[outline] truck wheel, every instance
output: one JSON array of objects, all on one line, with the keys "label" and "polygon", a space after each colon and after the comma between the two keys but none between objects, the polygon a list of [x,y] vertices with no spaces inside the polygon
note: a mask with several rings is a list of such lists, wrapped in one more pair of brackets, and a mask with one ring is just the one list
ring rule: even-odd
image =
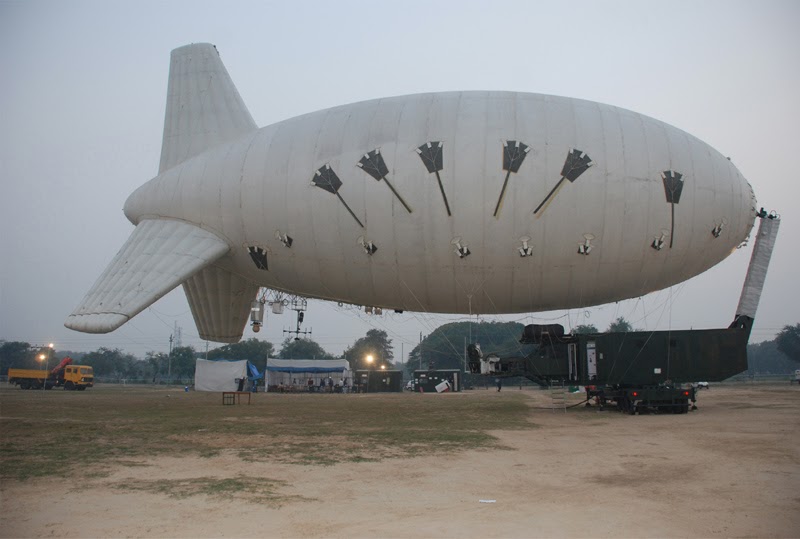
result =
[{"label": "truck wheel", "polygon": [[70,391],[74,390],[75,387],[73,382],[69,381],[65,383],[64,388],[66,390]]},{"label": "truck wheel", "polygon": [[21,389],[26,390],[30,388],[30,382],[26,380],[19,383]]}]

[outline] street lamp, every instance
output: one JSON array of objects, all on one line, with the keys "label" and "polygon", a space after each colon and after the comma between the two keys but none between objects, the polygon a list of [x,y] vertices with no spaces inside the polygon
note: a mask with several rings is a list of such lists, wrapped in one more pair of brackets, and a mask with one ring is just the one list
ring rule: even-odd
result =
[{"label": "street lamp", "polygon": [[381,365],[381,370],[385,370],[386,366],[385,365]]},{"label": "street lamp", "polygon": [[[44,362],[45,366],[45,374],[42,386],[42,390],[46,390],[47,381],[49,377],[49,371],[48,373],[49,365],[49,357],[52,352],[54,347],[54,343],[49,343],[47,349],[47,353],[41,351],[37,358],[40,362]],[[43,346],[42,350],[46,349]]]}]

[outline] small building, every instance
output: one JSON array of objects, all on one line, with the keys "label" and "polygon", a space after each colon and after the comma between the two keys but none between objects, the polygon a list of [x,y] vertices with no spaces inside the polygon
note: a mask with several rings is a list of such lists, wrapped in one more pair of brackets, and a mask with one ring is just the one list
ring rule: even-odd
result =
[{"label": "small building", "polygon": [[388,392],[402,392],[403,388],[402,379],[402,372],[398,370],[357,370],[355,373],[353,390],[361,393]]},{"label": "small building", "polygon": [[432,369],[428,370],[415,370],[413,374],[414,391],[436,392],[436,386],[445,381],[449,382],[450,386],[450,391],[459,392],[463,390],[463,372],[459,369]]}]

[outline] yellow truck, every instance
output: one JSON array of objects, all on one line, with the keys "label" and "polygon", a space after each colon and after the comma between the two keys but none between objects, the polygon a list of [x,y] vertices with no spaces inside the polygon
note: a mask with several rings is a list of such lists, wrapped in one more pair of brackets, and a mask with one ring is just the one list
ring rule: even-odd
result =
[{"label": "yellow truck", "polygon": [[18,386],[22,389],[51,389],[55,387],[62,387],[66,390],[83,390],[94,385],[93,367],[82,365],[72,365],[72,358],[66,357],[55,368],[50,371],[45,370],[23,369],[9,368],[8,373],[8,382]]}]

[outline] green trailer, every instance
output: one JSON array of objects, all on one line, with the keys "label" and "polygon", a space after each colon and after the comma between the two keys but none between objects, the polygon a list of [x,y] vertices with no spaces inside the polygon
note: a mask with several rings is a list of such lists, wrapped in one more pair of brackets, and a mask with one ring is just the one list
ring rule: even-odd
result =
[{"label": "green trailer", "polygon": [[470,373],[496,378],[523,376],[544,387],[581,385],[586,387],[587,400],[593,400],[601,407],[614,403],[621,411],[633,414],[644,411],[683,413],[695,408],[697,384],[724,380],[747,370],[747,346],[780,221],[776,213],[768,214],[762,209],[757,215],[761,220],[753,252],[735,318],[727,329],[642,331],[565,335],[563,326],[557,324],[525,326],[520,343],[530,345],[533,351],[525,356],[502,358],[495,354],[484,355],[479,346],[471,343],[468,348]]}]

